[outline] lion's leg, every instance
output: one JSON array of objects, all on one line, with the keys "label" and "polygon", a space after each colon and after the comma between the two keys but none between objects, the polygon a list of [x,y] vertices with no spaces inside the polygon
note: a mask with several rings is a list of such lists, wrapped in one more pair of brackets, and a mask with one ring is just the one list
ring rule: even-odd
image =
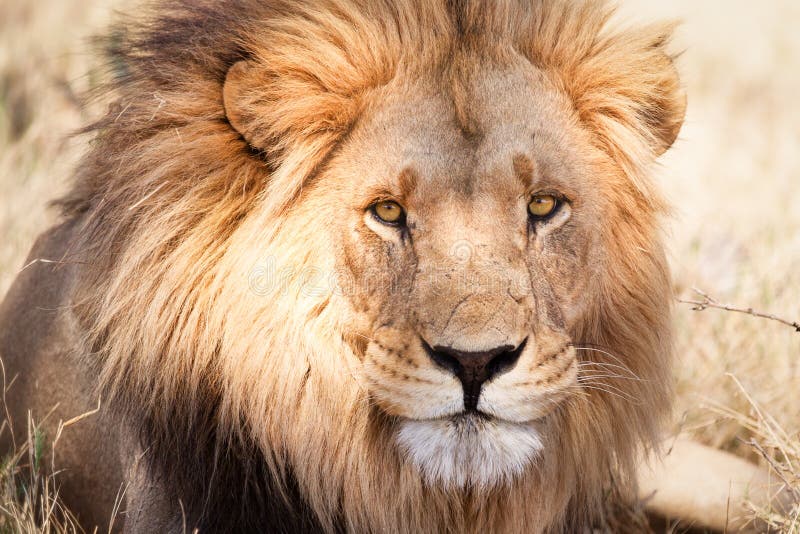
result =
[{"label": "lion's leg", "polygon": [[726,532],[745,530],[764,531],[754,524],[745,509],[745,501],[762,508],[781,506],[788,494],[781,494],[781,481],[757,466],[730,454],[684,439],[678,439],[661,460],[641,469],[639,484],[640,498],[646,502],[648,510],[662,517],[681,520],[686,523]]},{"label": "lion's leg", "polygon": [[146,455],[149,451],[143,451],[138,444],[138,440],[129,435],[122,435],[121,460],[125,467],[126,489],[126,504],[122,513],[125,534],[147,534],[157,532],[191,532],[195,529],[191,520],[187,518],[179,496],[168,490],[162,482],[153,475],[153,470],[149,467]]},{"label": "lion's leg", "polygon": [[[4,397],[6,413],[14,432],[3,431],[0,451],[3,455],[23,448],[29,436],[29,420],[36,425],[36,432],[44,446],[39,473],[46,476],[52,466],[58,473],[53,482],[61,502],[76,515],[89,533],[95,525],[102,531],[107,531],[115,500],[121,488],[121,481],[115,429],[105,417],[106,407],[98,403],[89,373],[78,364],[75,353],[81,350],[80,335],[70,309],[69,289],[73,274],[70,265],[35,260],[57,261],[62,259],[71,235],[70,225],[62,225],[47,232],[38,239],[27,261],[29,266],[20,273],[0,306],[0,354],[4,363],[6,393]],[[21,466],[30,463],[26,453],[20,460]]]}]

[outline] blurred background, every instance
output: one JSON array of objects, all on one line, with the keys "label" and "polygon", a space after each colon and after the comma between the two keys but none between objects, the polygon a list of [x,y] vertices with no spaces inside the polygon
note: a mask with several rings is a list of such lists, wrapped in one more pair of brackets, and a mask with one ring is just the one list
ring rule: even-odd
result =
[{"label": "blurred background", "polygon": [[[677,298],[698,300],[691,288],[699,288],[722,302],[745,308],[751,307],[800,322],[800,84],[800,3],[789,0],[774,0],[765,5],[741,0],[672,0],[666,3],[649,0],[622,0],[620,19],[638,22],[664,18],[682,21],[673,44],[688,99],[687,119],[674,148],[663,157],[656,175],[675,208],[668,235]],[[793,444],[795,476],[800,442],[800,332],[779,323],[742,314],[716,310],[696,312],[688,304],[676,303],[678,334],[678,400],[675,416],[676,426],[710,444],[752,457],[754,451],[748,440],[784,430],[786,441]]]},{"label": "blurred background", "polygon": [[[695,299],[692,288],[700,288],[719,301],[800,321],[800,30],[800,1],[774,0],[765,4],[743,0],[621,0],[618,18],[622,24],[670,18],[682,21],[673,45],[689,100],[687,121],[675,146],[661,161],[654,173],[675,208],[667,227],[677,298]],[[46,203],[63,192],[87,138],[69,136],[98,111],[81,96],[99,82],[98,60],[91,52],[89,37],[103,31],[115,12],[136,4],[125,0],[0,0],[0,296],[20,269],[35,236],[55,218]],[[691,306],[676,301],[678,398],[673,429],[757,462],[774,462],[792,484],[800,485],[800,333],[777,322],[720,310],[692,311]],[[800,519],[775,518],[790,521],[800,530]],[[762,447],[768,459],[752,443]]]}]

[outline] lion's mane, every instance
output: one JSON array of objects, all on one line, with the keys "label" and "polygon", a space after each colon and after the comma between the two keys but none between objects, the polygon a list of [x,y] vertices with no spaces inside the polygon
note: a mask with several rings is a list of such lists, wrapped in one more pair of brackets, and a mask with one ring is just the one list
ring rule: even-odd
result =
[{"label": "lion's mane", "polygon": [[[67,217],[81,220],[81,236],[71,248],[83,265],[75,292],[75,303],[91,349],[85,361],[97,372],[99,388],[120,416],[136,428],[151,453],[153,465],[181,497],[187,512],[206,518],[206,528],[227,528],[222,516],[253,525],[276,507],[273,495],[280,495],[297,510],[285,525],[361,531],[502,531],[546,526],[554,531],[595,520],[611,475],[621,487],[629,486],[635,454],[654,441],[669,404],[669,280],[657,223],[664,206],[645,174],[680,117],[671,116],[677,87],[664,46],[672,29],[664,25],[631,32],[608,29],[612,11],[603,2],[360,0],[170,0],[112,31],[109,40],[113,103],[107,115],[90,128],[96,137],[62,206]],[[314,233],[315,221],[301,227],[282,225],[286,211],[302,205],[302,185],[316,178],[360,114],[366,95],[398,76],[410,76],[447,63],[453,50],[464,47],[501,57],[511,51],[521,53],[571,97],[580,126],[589,132],[604,156],[596,164],[606,172],[613,221],[602,236],[613,265],[602,265],[602,286],[572,338],[598,350],[581,352],[580,358],[629,368],[639,379],[607,382],[614,388],[577,395],[552,417],[547,432],[552,447],[528,473],[508,487],[483,493],[440,490],[426,486],[379,429],[391,423],[373,412],[355,374],[359,362],[337,312],[324,296],[293,289],[266,294],[253,286],[253,272],[268,255],[278,271],[296,273],[333,266],[335,252]],[[221,89],[230,65],[255,56],[271,70],[248,103],[259,123],[257,150],[227,123]],[[227,493],[226,515],[207,508],[208,495]]]}]

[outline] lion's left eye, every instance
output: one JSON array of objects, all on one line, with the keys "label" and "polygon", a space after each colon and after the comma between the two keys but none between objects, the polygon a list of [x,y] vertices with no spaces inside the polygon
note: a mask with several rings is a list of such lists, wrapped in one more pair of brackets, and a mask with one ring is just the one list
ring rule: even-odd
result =
[{"label": "lion's left eye", "polygon": [[559,200],[551,195],[541,194],[539,195],[534,195],[528,205],[529,214],[536,220],[542,220],[554,214],[558,208],[559,204]]},{"label": "lion's left eye", "polygon": [[371,209],[376,217],[383,223],[395,226],[403,224],[405,219],[405,211],[397,202],[391,201],[382,201],[373,205]]}]

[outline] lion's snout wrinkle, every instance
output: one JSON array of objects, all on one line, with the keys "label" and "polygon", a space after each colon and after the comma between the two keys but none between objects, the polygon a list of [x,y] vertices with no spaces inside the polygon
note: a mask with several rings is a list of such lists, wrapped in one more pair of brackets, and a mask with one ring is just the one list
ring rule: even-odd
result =
[{"label": "lion's snout wrinkle", "polygon": [[515,287],[515,279],[527,279],[528,274],[505,265],[501,266],[495,265],[495,271],[474,269],[455,270],[448,276],[432,282],[423,279],[415,286],[418,327],[421,337],[434,346],[440,346],[467,353],[487,352],[503,346],[518,347],[529,331],[533,299],[515,296],[510,288]]},{"label": "lion's snout wrinkle", "polygon": [[527,339],[516,347],[509,345],[504,345],[487,351],[475,352],[466,352],[447,347],[439,346],[431,347],[428,343],[423,342],[426,352],[436,364],[454,374],[460,381],[464,395],[464,407],[466,411],[477,411],[478,402],[483,384],[496,376],[512,369],[517,363],[527,341]]}]

